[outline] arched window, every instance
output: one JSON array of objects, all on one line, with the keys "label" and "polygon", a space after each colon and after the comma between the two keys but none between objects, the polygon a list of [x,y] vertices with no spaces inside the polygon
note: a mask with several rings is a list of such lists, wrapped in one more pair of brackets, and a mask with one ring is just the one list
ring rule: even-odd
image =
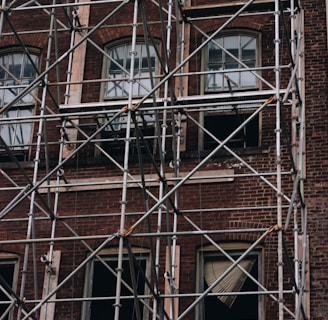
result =
[{"label": "arched window", "polygon": [[[37,70],[39,63],[39,56],[34,53],[29,53],[17,51],[7,51],[0,54],[0,109],[12,101],[34,80],[37,75]],[[28,150],[32,131],[32,124],[18,118],[29,118],[32,116],[35,104],[35,98],[37,91],[36,88],[23,96],[12,106],[0,115],[0,134],[7,146],[14,151],[24,151]],[[4,150],[4,146],[0,146],[0,150]]]},{"label": "arched window", "polygon": [[[240,320],[245,319],[260,320],[264,319],[263,300],[261,296],[257,294],[259,289],[259,283],[263,283],[262,274],[262,248],[257,248],[244,257],[244,254],[248,247],[247,243],[224,243],[219,245],[229,256],[225,256],[213,246],[205,246],[198,251],[198,281],[197,288],[200,293],[211,287],[210,293],[204,298],[202,302],[196,310],[196,319],[214,319],[213,315],[220,314],[221,319],[231,319]],[[232,262],[239,259],[239,267],[234,267]]]},{"label": "arched window", "polygon": [[258,39],[255,35],[242,33],[233,33],[216,37],[207,45],[205,57],[205,70],[210,72],[205,76],[205,92],[212,92],[238,90],[253,89],[258,88],[258,82],[254,73],[259,64],[258,51]]},{"label": "arched window", "polygon": [[[240,31],[234,30],[234,31],[221,34],[208,43],[203,52],[203,69],[204,73],[203,77],[204,91],[205,94],[219,94],[214,101],[220,103],[220,108],[213,110],[207,110],[202,113],[200,120],[206,131],[199,130],[199,150],[210,150],[218,145],[218,141],[222,141],[226,139],[236,130],[241,127],[225,144],[230,148],[234,148],[243,149],[252,147],[256,148],[261,146],[260,127],[260,115],[257,115],[249,120],[249,118],[256,109],[259,104],[252,97],[254,91],[260,90],[257,74],[260,66],[259,35],[242,30]],[[252,93],[248,94],[249,100],[245,101],[244,96],[246,91],[251,91]],[[219,97],[222,92],[222,99]]]},{"label": "arched window", "polygon": [[[158,72],[157,68],[158,62],[156,50],[154,45],[146,43],[138,39],[132,52],[131,38],[126,41],[118,41],[105,47],[106,54],[104,60],[103,77],[109,80],[103,84],[103,101],[118,100],[125,100],[131,92],[133,98],[137,98],[145,95],[152,90],[152,88],[156,81],[155,76]],[[143,153],[146,154],[153,151],[154,132],[154,114],[153,110],[143,111],[138,110],[135,115],[136,117],[136,122],[131,120],[130,129],[130,155],[137,155],[137,138],[136,123],[140,130],[139,135],[143,136],[140,146]],[[124,113],[116,118],[103,130],[101,134],[103,141],[102,148],[111,155],[120,156],[124,147],[127,124],[128,119]],[[101,122],[111,118],[114,115],[109,106],[108,111],[104,118],[100,118]],[[132,69],[132,78],[130,75]]]},{"label": "arched window", "polygon": [[132,52],[132,47],[131,42],[118,43],[120,44],[114,46],[109,45],[105,48],[108,55],[105,59],[105,69],[106,73],[105,77],[109,80],[105,85],[104,98],[106,100],[116,98],[123,98],[128,96],[130,91],[130,80],[129,82],[131,67],[133,66],[132,96],[136,97],[144,95],[151,90],[152,86],[150,74],[155,75],[157,66],[156,50],[154,46],[150,44],[147,45],[143,42],[137,42],[135,46],[134,55]]}]

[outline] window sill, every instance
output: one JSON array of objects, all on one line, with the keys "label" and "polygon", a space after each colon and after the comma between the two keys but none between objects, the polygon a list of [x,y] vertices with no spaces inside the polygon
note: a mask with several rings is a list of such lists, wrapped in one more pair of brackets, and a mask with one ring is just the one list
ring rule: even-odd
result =
[{"label": "window sill", "polygon": [[[0,167],[3,169],[17,169],[17,165],[16,163],[11,161],[12,162],[6,161],[2,162],[0,157]],[[32,161],[18,161],[21,167],[25,169],[34,168],[34,162]]]},{"label": "window sill", "polygon": [[[266,146],[264,147],[260,147],[238,148],[230,148],[233,152],[240,156],[257,156],[265,154],[269,153],[268,152],[268,147]],[[189,159],[201,157],[203,158],[210,154],[213,149],[212,150],[192,151],[187,151],[181,154],[181,158],[185,159]],[[220,149],[215,153],[213,157],[215,158],[226,157],[234,157],[231,153],[224,149]]]}]

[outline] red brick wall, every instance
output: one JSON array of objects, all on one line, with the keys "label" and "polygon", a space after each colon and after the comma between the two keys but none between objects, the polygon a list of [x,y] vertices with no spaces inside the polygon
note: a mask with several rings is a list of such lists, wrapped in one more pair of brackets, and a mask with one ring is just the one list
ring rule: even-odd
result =
[{"label": "red brick wall", "polygon": [[[311,318],[318,320],[327,319],[328,309],[327,295],[328,279],[326,273],[328,252],[327,239],[328,220],[327,215],[327,168],[328,164],[327,123],[327,74],[328,68],[324,1],[306,0],[302,2],[305,12],[305,85],[307,173],[305,191],[308,208],[308,225],[310,238],[311,300]],[[178,218],[178,231],[188,231],[193,229],[182,216],[186,214],[203,230],[218,229],[268,228],[276,224],[276,211],[263,209],[210,211],[200,214],[197,209],[276,205],[276,195],[274,191],[255,177],[237,179],[233,182],[204,185],[185,185],[179,192],[179,209],[182,213]],[[121,190],[99,190],[81,192],[64,192],[59,196],[58,219],[56,223],[56,237],[72,236],[65,223],[71,226],[80,236],[112,235],[120,229]],[[180,293],[194,292],[196,283],[196,253],[201,244],[208,244],[204,238],[189,235],[178,237],[181,248],[180,283]],[[89,148],[87,160],[83,151],[64,166],[66,179],[93,178],[121,174],[113,164],[96,162]],[[268,109],[263,114],[263,144],[265,151],[246,156],[246,160],[261,172],[269,172],[275,168],[275,135],[274,110]],[[0,240],[20,240],[26,238],[29,200],[25,200],[1,220]],[[232,24],[233,28],[247,27],[262,33],[263,65],[273,63],[273,34],[271,28],[273,17],[238,19]],[[59,241],[54,248],[62,251],[60,274],[61,281],[86,258],[89,250],[79,241]],[[273,231],[263,240],[264,253],[265,283],[268,289],[277,290],[276,254],[277,236]],[[126,228],[130,227],[146,210],[141,189],[128,189],[127,210],[136,214],[126,217]],[[109,30],[100,28],[91,38],[101,47],[119,38],[130,36],[132,27],[119,26]],[[82,297],[86,271],[83,267],[58,293],[57,298]],[[197,140],[197,128],[188,122],[187,153],[182,155],[181,171],[187,171],[193,168],[198,159],[193,157]],[[85,79],[101,78],[102,57],[100,52],[88,44]],[[249,172],[242,164],[230,157],[216,157],[207,163],[204,169],[233,168],[240,174]],[[56,307],[56,319],[80,318],[81,303],[58,303]],[[36,209],[35,237],[48,238],[51,231],[51,222],[40,210]],[[14,14],[12,18],[17,29],[38,29],[38,24],[47,25],[41,12],[29,23],[19,14]],[[258,236],[256,232],[237,234],[220,234],[211,236],[217,242],[237,241],[254,242]],[[23,40],[29,46],[40,48],[43,58],[45,57],[48,38],[46,33],[21,36]],[[100,84],[86,84],[83,89],[83,102],[97,102],[100,95]],[[48,124],[48,140],[55,142],[60,139],[59,126],[61,122],[57,120]],[[16,183],[23,186],[29,184],[18,169],[3,168]],[[131,14],[132,4],[111,19],[107,22],[114,25],[124,22]],[[25,245],[19,243],[3,245],[0,250],[20,254],[23,260]],[[92,9],[91,24],[112,10],[99,5]],[[0,207],[4,208],[15,196],[16,191],[0,193]],[[267,299],[267,319],[277,318],[277,304]],[[190,81],[190,94],[200,94],[200,77],[193,77]],[[59,35],[59,54],[65,52],[70,34],[64,33]],[[135,246],[150,247],[148,238],[131,237],[130,241]],[[1,39],[1,47],[7,47],[18,44],[18,38],[11,36]],[[53,166],[57,162],[59,146],[55,144],[51,145],[50,162]],[[282,148],[284,152],[282,167],[287,173],[291,168],[284,141]],[[44,264],[37,264],[39,292],[42,292]],[[36,257],[47,252],[49,245],[48,241],[36,245]],[[201,56],[197,54],[190,65],[190,71],[196,71],[201,65]],[[283,187],[287,194],[291,193],[292,183],[290,177],[283,177]],[[191,33],[191,50],[200,45],[202,38]],[[150,220],[151,232],[157,232],[157,215],[155,211]],[[184,310],[194,299],[185,297],[180,303],[180,311]],[[156,40],[162,38],[156,24],[149,27]],[[44,152],[42,148],[40,178],[46,174]],[[61,82],[66,80],[66,64],[59,64]],[[136,228],[134,233],[150,231],[145,221]],[[133,174],[140,174],[139,165],[131,163],[129,171]],[[34,289],[30,282],[25,296],[33,300]],[[87,240],[88,245],[95,249],[103,240]],[[291,288],[291,279],[285,266],[286,288]],[[7,187],[12,185],[0,175],[0,187]],[[162,250],[160,274],[164,272],[164,250]],[[211,32],[215,27],[212,23],[204,26],[206,32]],[[165,212],[162,219],[163,232],[167,229]],[[57,105],[49,98],[49,107],[56,111]],[[147,8],[148,16],[157,9],[154,5]],[[32,263],[28,264],[28,279],[32,277]],[[170,213],[168,224],[173,224],[172,208],[169,204]],[[287,234],[288,248],[292,251],[292,239]],[[144,164],[148,173],[154,171],[149,163]],[[94,217],[95,214],[113,213],[112,216]],[[32,177],[33,169],[26,168],[27,176]],[[174,54],[169,63],[172,69],[175,65]],[[51,73],[51,81],[55,81],[55,67]],[[289,109],[285,113],[289,130]],[[192,311],[186,319],[195,319]],[[117,239],[109,243],[116,247]],[[149,208],[155,202],[149,199]],[[160,287],[162,292],[164,284],[163,278]],[[51,92],[56,95],[56,91],[51,87]],[[267,178],[274,183],[274,177]],[[267,74],[268,79],[275,74]],[[51,195],[51,205],[55,197]],[[65,89],[62,85],[62,97]],[[282,53],[286,59],[286,51]]]}]

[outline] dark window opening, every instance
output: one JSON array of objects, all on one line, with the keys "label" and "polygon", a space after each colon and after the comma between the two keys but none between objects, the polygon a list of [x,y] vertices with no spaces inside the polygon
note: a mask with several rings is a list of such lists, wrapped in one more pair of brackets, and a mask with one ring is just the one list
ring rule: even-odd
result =
[{"label": "dark window opening", "polygon": [[[225,258],[212,252],[204,252],[202,255],[200,270],[200,293],[206,290],[211,286],[211,291],[204,299],[199,307],[198,320],[217,320],[220,314],[220,319],[229,320],[261,320],[261,303],[262,299],[258,294],[258,285],[237,267],[233,268],[218,284],[214,282],[231,266],[231,262]],[[249,255],[239,263],[251,276],[261,282],[260,269],[260,253]],[[235,252],[230,252],[230,254],[235,260],[239,257],[239,253]],[[232,293],[245,293],[235,295]]]},{"label": "dark window opening", "polygon": [[[12,293],[7,291],[5,287],[8,287],[13,288],[14,281],[15,267],[15,262],[13,261],[3,261],[5,262],[0,262],[1,287],[5,289],[7,294],[5,294],[1,288],[0,293],[0,301],[4,302],[8,301],[8,305],[7,303],[0,304],[0,316],[2,319],[7,320],[11,319],[11,312],[8,312],[8,308],[10,304],[10,300],[7,295]],[[2,317],[6,312],[6,316],[3,318]]]},{"label": "dark window opening", "polygon": [[[204,120],[204,125],[206,129],[218,139],[221,141],[225,140],[228,136],[242,124],[251,115],[247,114],[231,114],[227,115],[205,115]],[[259,118],[260,117],[256,116],[249,122],[240,129],[226,144],[229,147],[234,148],[259,147]],[[210,149],[215,148],[218,144],[215,140],[206,133],[204,133],[204,149]]]},{"label": "dark window opening", "polygon": [[[103,300],[95,300],[90,302],[89,307],[89,315],[86,319],[95,320],[105,320],[114,319],[115,311],[114,302],[115,304],[116,286],[117,277],[100,262],[96,260],[93,263],[93,279],[89,279],[91,287],[91,297],[107,297]],[[120,302],[121,306],[120,311],[120,319],[125,320],[138,318],[136,314],[138,309],[140,313],[140,319],[145,319],[145,313],[143,305],[139,300],[138,304],[139,308],[136,308],[133,296],[133,292],[122,283],[121,287]],[[145,295],[145,282],[143,276],[140,271],[140,268],[145,274],[146,272],[147,261],[146,257],[137,257],[139,267],[134,265],[134,270],[135,280],[137,284],[137,295]],[[123,262],[122,282],[124,281],[130,288],[133,288],[131,272],[130,271],[130,264],[128,260],[124,259]],[[106,259],[106,263],[115,271],[117,267],[117,259],[109,260]]]},{"label": "dark window opening", "polygon": [[[146,114],[142,115],[138,115],[137,118],[138,129],[136,128],[134,123],[131,122],[130,132],[129,147],[129,152],[131,157],[138,155],[138,148],[140,148],[140,151],[143,156],[147,156],[148,153],[153,154],[154,148],[154,133],[155,135],[154,119],[152,114]],[[116,120],[112,122],[103,130],[101,134],[102,144],[102,148],[110,155],[114,156],[123,155],[124,149],[125,149],[126,133],[127,126],[126,121],[126,116],[121,116]]]},{"label": "dark window opening", "polygon": [[[103,131],[102,134],[103,143],[102,144],[103,149],[110,155],[114,155],[115,156],[119,155],[123,155],[125,147],[125,137],[126,133],[124,129],[123,131],[113,132]],[[148,128],[141,129],[144,139],[139,138],[140,151],[143,155],[147,155],[147,150],[152,153],[154,144],[154,127],[146,127]],[[130,155],[133,156],[133,155],[137,156],[138,152],[138,144],[137,140],[136,131],[132,129],[130,138],[129,149]]]}]

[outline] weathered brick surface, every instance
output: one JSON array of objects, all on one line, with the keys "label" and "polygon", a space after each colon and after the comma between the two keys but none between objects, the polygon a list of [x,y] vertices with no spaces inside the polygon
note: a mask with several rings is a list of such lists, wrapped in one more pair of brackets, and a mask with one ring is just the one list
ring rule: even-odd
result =
[{"label": "weathered brick surface", "polygon": [[[324,0],[303,0],[302,4],[305,12],[305,81],[306,97],[304,103],[306,110],[306,172],[305,191],[308,215],[308,232],[310,236],[311,304],[311,319],[326,320],[328,315],[328,302],[327,297],[328,277],[326,271],[328,259],[327,169],[328,165],[328,109],[327,75],[328,67]],[[178,207],[181,213],[178,217],[178,231],[195,230],[184,218],[185,214],[202,230],[268,229],[277,223],[277,214],[275,208],[268,210],[261,207],[276,205],[276,193],[256,177],[237,178],[232,182],[203,185],[186,185],[179,190]],[[60,238],[74,236],[67,227],[68,224],[80,236],[105,236],[101,239],[88,239],[85,244],[79,241],[57,241],[54,249],[62,251],[60,282],[64,279],[87,258],[89,252],[88,245],[95,250],[108,235],[115,234],[120,228],[122,191],[117,189],[76,192],[64,192],[59,195],[58,215],[54,236]],[[66,180],[108,177],[122,174],[120,170],[109,162],[93,158],[93,148],[88,146],[64,165],[64,172]],[[269,172],[275,169],[275,110],[269,108],[262,113],[262,150],[242,157],[260,172]],[[210,242],[206,238],[192,235],[177,237],[181,248],[181,264],[180,293],[194,292],[196,285],[196,270],[197,250]],[[28,226],[30,200],[26,198],[1,220],[0,231],[0,240],[21,240],[31,236]],[[236,18],[231,27],[236,29],[246,27],[261,34],[262,65],[272,65],[274,48],[272,25],[274,16]],[[131,26],[123,26],[131,16],[132,2],[107,22],[115,26],[109,29],[101,28],[90,37],[102,48],[107,44],[131,35]],[[264,249],[263,265],[265,284],[269,290],[277,290],[277,234],[273,231],[261,243]],[[134,188],[127,191],[127,212],[125,229],[131,226],[156,202],[150,198],[146,205],[141,190]],[[198,129],[188,120],[187,152],[182,154],[181,171],[190,171],[202,155],[196,151]],[[88,45],[85,72],[85,79],[98,79],[102,77],[102,55],[93,45]],[[81,268],[63,287],[58,293],[57,298],[83,297],[85,268]],[[49,162],[52,167],[56,165],[58,158],[61,118],[47,123],[47,139],[53,143],[49,144]],[[9,16],[18,30],[39,30],[48,24],[48,18],[41,11],[33,19],[23,18],[21,12]],[[235,169],[236,174],[245,174],[250,172],[240,161],[227,156],[216,156],[206,164],[203,169]],[[50,238],[52,223],[41,209],[35,208],[36,219],[34,232],[36,238]],[[213,240],[219,242],[239,241],[253,243],[262,232],[241,233],[221,233],[210,235]],[[56,319],[80,319],[82,303],[63,303],[56,305]],[[41,50],[43,69],[48,39],[47,33],[22,35],[22,41],[30,46]],[[95,102],[99,100],[100,82],[84,84],[82,102]],[[32,249],[30,245],[27,273],[28,281],[25,298],[34,299]],[[156,232],[158,222],[157,209],[151,216],[148,226],[146,219],[137,227],[134,233]],[[165,202],[169,209],[169,214],[164,210],[161,221],[162,231],[171,231],[167,224],[172,228],[174,195],[171,203]],[[25,245],[21,243],[1,245],[0,251],[20,254],[20,264],[24,258]],[[2,169],[20,186],[28,185],[28,181],[16,167]],[[110,4],[104,11],[104,5],[93,6],[90,26],[111,11]],[[0,192],[0,209],[4,208],[17,194],[17,189]],[[65,81],[68,58],[59,64],[60,79],[55,78],[55,67],[50,73],[51,81]],[[132,246],[151,248],[150,242],[156,240],[145,237],[130,237]],[[268,298],[266,304],[267,319],[277,319],[277,304]],[[65,32],[59,35],[59,55],[67,51],[70,34]],[[193,76],[189,82],[191,96],[200,93],[200,76]],[[6,36],[1,39],[1,48],[10,48],[19,43],[15,36]],[[291,170],[285,141],[283,141],[282,171],[287,172]],[[38,180],[47,174],[45,157],[46,151],[42,146]],[[210,34],[223,21],[217,22],[201,22],[202,29]],[[49,248],[50,239],[36,245],[36,256],[46,253]],[[190,71],[198,71],[202,63],[200,52],[190,62]],[[191,51],[202,43],[203,37],[191,31]],[[39,292],[42,291],[44,265],[37,262]],[[292,186],[292,178],[283,176],[283,191],[290,195]],[[158,22],[149,26],[150,31],[158,41],[162,37]],[[129,169],[131,174],[140,174],[141,170],[137,162],[131,162]],[[188,307],[194,298],[183,298],[180,302],[180,311]],[[291,277],[285,265],[285,278],[286,289],[291,289]],[[288,135],[290,133],[290,110],[286,108],[283,113],[286,118]],[[0,188],[11,187],[11,183],[0,174]],[[160,274],[164,274],[165,258],[163,249],[160,258]],[[290,232],[286,236],[289,252],[293,251],[293,241]],[[33,180],[33,167],[25,165],[26,174]],[[171,50],[170,68],[175,68],[175,51]],[[49,108],[57,111],[57,106],[51,98],[47,98]],[[146,10],[149,17],[159,9],[152,5]],[[155,172],[150,163],[144,163],[146,173]],[[50,194],[50,207],[54,208],[55,196]],[[287,52],[282,42],[282,59],[286,59]],[[264,76],[273,81],[274,73],[267,72]],[[118,238],[110,242],[110,247],[118,246]],[[283,85],[288,79],[287,73],[282,72]],[[232,210],[217,210],[213,208],[241,208]],[[65,87],[61,86],[61,104]],[[192,311],[186,319],[195,319]],[[51,64],[57,60],[53,51]],[[159,283],[161,292],[164,286],[164,280]],[[137,33],[140,37],[143,33],[140,26]],[[50,86],[50,91],[56,96],[56,90]],[[274,177],[268,177],[269,182],[275,183]],[[5,23],[3,32],[10,32]],[[157,188],[148,188],[157,195]],[[209,2],[197,0],[197,5]],[[197,209],[209,209],[201,214]],[[94,119],[81,120],[88,124]],[[31,161],[36,151],[33,146]],[[245,207],[254,207],[254,209],[241,210]],[[63,13],[59,13],[59,18],[64,19]],[[167,163],[166,170],[172,172]],[[43,206],[36,194],[37,202]],[[55,179],[56,173],[48,178]],[[22,284],[20,275],[18,287]],[[41,198],[47,199],[46,193]],[[161,239],[164,247],[166,241]],[[35,140],[37,128],[35,124]],[[284,208],[283,215],[288,211]],[[285,207],[289,204],[283,201]]]}]

